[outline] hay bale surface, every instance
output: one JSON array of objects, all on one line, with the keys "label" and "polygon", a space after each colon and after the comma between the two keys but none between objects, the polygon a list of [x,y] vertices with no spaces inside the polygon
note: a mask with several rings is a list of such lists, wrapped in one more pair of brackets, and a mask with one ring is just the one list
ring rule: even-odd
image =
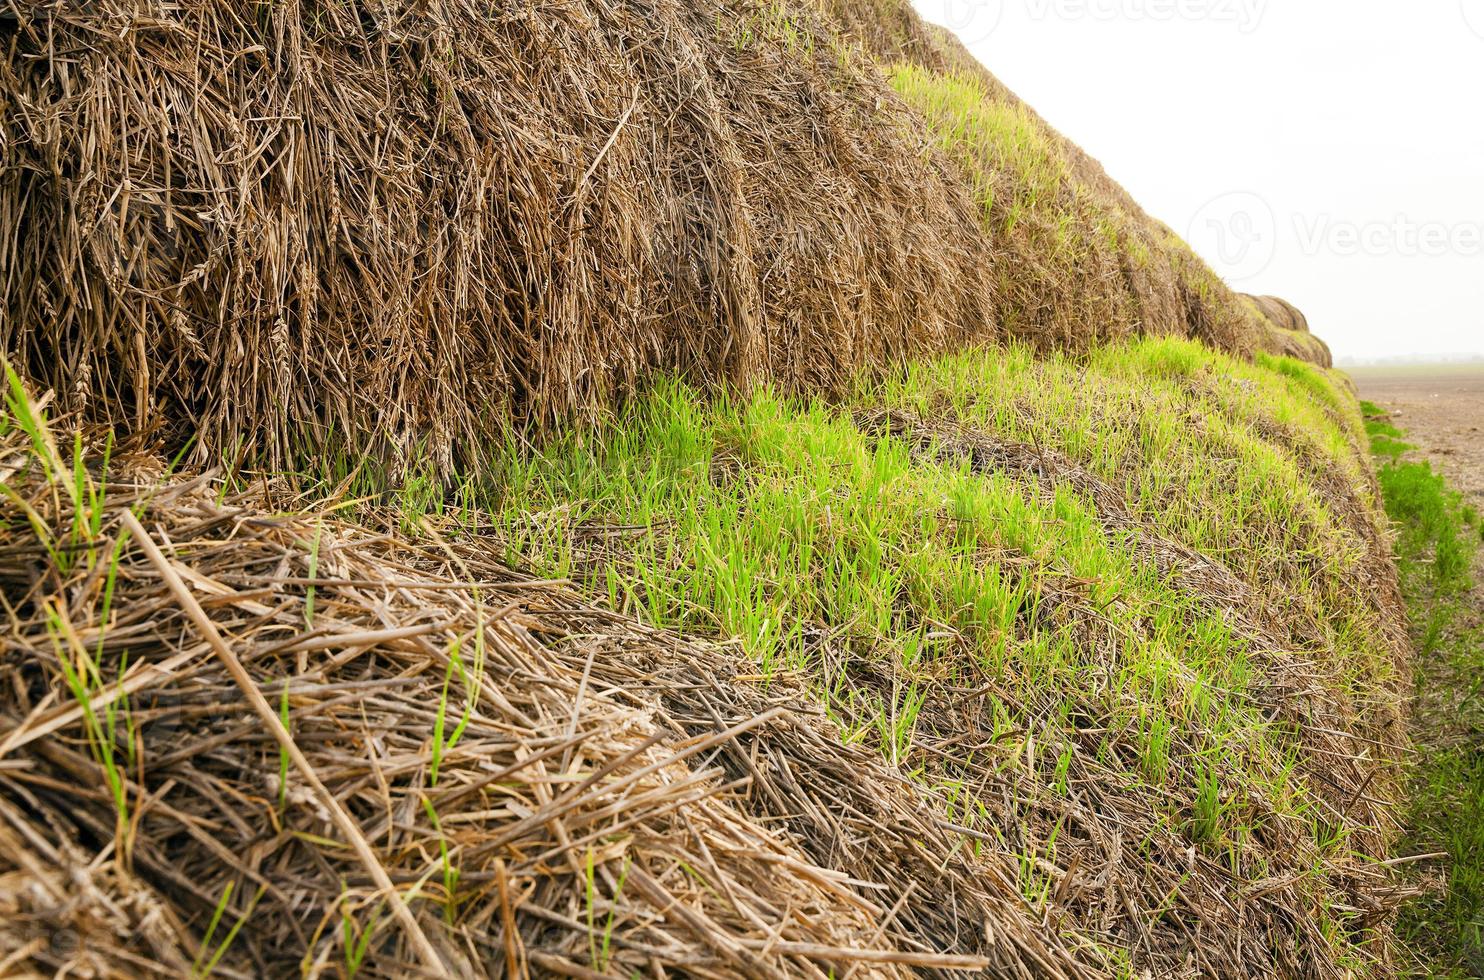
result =
[{"label": "hay bale surface", "polygon": [[482,547],[421,544],[311,514],[284,518],[274,500],[230,495],[204,478],[161,480],[157,463],[113,472],[96,532],[68,538],[77,510],[16,429],[0,443],[0,470],[17,495],[2,503],[0,585],[12,621],[0,645],[0,961],[23,972],[85,976],[180,976],[218,956],[215,975],[418,975],[417,948],[303,774],[288,763],[159,568],[122,529],[120,510],[130,507],[285,725],[318,777],[350,816],[406,902],[446,973],[463,976],[843,976],[960,975],[964,968],[1014,977],[1099,975],[1045,931],[1024,904],[1007,869],[973,854],[918,795],[867,750],[847,748],[786,681],[766,690],[741,677],[734,653],[682,641],[588,604],[559,584],[527,581],[492,562]]},{"label": "hay bale surface", "polygon": [[659,370],[742,386],[765,377],[784,386],[832,387],[859,370],[994,332],[991,256],[961,188],[875,69],[802,13],[729,0],[551,3],[513,12],[467,0],[393,6],[336,0],[264,7],[248,17],[237,3],[114,2],[40,12],[13,24],[0,78],[7,127],[0,198],[12,238],[0,347],[92,418],[199,429],[198,457],[241,452],[277,465],[331,448],[394,459],[431,452],[443,470],[473,459],[498,420],[569,421],[597,410]]},{"label": "hay bale surface", "polygon": [[[975,72],[992,100],[1020,103],[952,40],[923,24],[905,4],[767,4],[752,0],[585,0],[508,10],[473,0],[388,5],[332,0],[244,9],[238,3],[105,0],[88,5],[42,4],[8,15],[0,68],[0,210],[7,228],[0,350],[70,411],[191,446],[194,460],[251,459],[276,468],[367,456],[395,472],[424,462],[443,476],[481,464],[480,444],[512,424],[551,427],[593,416],[661,371],[717,385],[833,390],[855,374],[1008,332],[1069,346],[1130,333],[1179,333],[1239,352],[1273,346],[1263,324],[1080,150],[1042,123],[1078,184],[1072,223],[1002,235],[987,227],[963,172],[889,86],[882,69],[905,58],[938,71]],[[1046,244],[1068,231],[1079,244],[1075,262],[1052,261]]]}]

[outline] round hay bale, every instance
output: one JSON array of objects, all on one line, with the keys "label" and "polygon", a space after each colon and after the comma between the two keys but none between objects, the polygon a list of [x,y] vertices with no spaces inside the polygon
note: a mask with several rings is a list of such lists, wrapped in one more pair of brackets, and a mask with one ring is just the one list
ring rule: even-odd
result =
[{"label": "round hay bale", "polygon": [[1296,307],[1287,301],[1275,296],[1242,294],[1244,298],[1256,306],[1259,312],[1275,325],[1282,329],[1305,333],[1310,333],[1308,321],[1304,314]]},{"label": "round hay bale", "polygon": [[841,42],[810,13],[741,0],[543,2],[515,13],[465,0],[389,6],[330,0],[253,8],[219,0],[180,5],[122,0],[55,13],[49,8],[16,15],[0,68],[0,110],[9,134],[0,151],[0,202],[11,238],[0,347],[31,376],[92,419],[144,429],[162,425],[177,445],[192,437],[197,460],[240,455],[280,467],[318,455],[367,455],[395,469],[426,458],[440,472],[480,460],[479,446],[511,421],[540,427],[595,414],[660,370],[715,384],[832,388],[859,371],[994,334],[991,252],[962,186],[868,57]]}]

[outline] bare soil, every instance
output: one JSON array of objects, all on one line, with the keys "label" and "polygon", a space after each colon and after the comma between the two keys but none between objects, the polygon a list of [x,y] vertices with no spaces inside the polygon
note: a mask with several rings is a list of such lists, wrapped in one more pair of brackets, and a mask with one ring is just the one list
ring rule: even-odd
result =
[{"label": "bare soil", "polygon": [[1484,365],[1470,366],[1404,367],[1350,371],[1362,397],[1394,413],[1398,427],[1405,431],[1405,440],[1417,446],[1419,456],[1429,459],[1446,475],[1449,481],[1475,504],[1484,504]]}]

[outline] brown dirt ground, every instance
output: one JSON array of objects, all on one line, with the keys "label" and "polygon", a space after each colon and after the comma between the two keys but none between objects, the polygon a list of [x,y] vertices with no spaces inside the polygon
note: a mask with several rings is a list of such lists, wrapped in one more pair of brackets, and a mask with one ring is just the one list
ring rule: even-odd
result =
[{"label": "brown dirt ground", "polygon": [[1419,455],[1433,461],[1454,485],[1476,504],[1484,504],[1484,365],[1404,367],[1350,371],[1362,397],[1392,412],[1407,441],[1417,446]]}]

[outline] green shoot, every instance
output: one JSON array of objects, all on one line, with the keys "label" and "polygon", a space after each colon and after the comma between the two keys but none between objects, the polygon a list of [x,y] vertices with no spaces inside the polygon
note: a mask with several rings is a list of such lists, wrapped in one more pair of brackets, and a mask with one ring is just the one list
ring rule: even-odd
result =
[{"label": "green shoot", "polygon": [[342,945],[347,977],[354,978],[363,964],[370,942],[373,937],[382,912],[382,906],[378,906],[365,926],[358,929],[352,917],[342,907]]},{"label": "green shoot", "polygon": [[316,533],[310,545],[307,560],[307,578],[311,581],[306,590],[305,609],[306,629],[313,629],[313,623],[316,594],[316,586],[314,582],[317,575],[319,553],[323,532],[323,524],[320,520],[316,525]]},{"label": "green shoot", "polygon": [[451,925],[456,921],[458,907],[458,886],[461,872],[453,862],[447,838],[442,831],[437,813],[430,799],[423,797],[424,809],[429,821],[438,837],[443,886],[445,895],[444,906],[445,919]]},{"label": "green shoot", "polygon": [[[285,748],[280,746],[278,750],[279,761],[278,782],[278,809],[281,819],[286,810],[288,778],[291,759]],[[289,695],[290,678],[285,677],[281,691],[279,707],[279,720],[285,731],[292,736]]]},{"label": "green shoot", "polygon": [[589,943],[590,962],[592,969],[600,973],[605,972],[609,963],[611,942],[620,900],[631,865],[631,856],[626,854],[601,933],[601,943],[596,923],[597,887],[594,849],[590,847],[586,855],[585,872],[585,898]]},{"label": "green shoot", "polygon": [[219,925],[229,901],[235,882],[229,880],[224,888],[223,892],[215,907],[212,917],[193,966],[193,976],[201,978],[210,976],[235,939],[240,930],[252,913],[266,890],[266,885],[261,885],[246,908],[208,959],[207,954],[211,948],[212,940]]},{"label": "green shoot", "polygon": [[[470,720],[476,694],[460,655],[461,640],[457,639],[450,646],[447,666],[436,715],[432,740],[429,785],[436,788],[443,756],[457,745]],[[444,734],[446,725],[449,691],[455,669],[466,692],[464,709],[458,723],[445,740]],[[476,662],[482,665],[483,647],[483,630],[476,633]]]}]

